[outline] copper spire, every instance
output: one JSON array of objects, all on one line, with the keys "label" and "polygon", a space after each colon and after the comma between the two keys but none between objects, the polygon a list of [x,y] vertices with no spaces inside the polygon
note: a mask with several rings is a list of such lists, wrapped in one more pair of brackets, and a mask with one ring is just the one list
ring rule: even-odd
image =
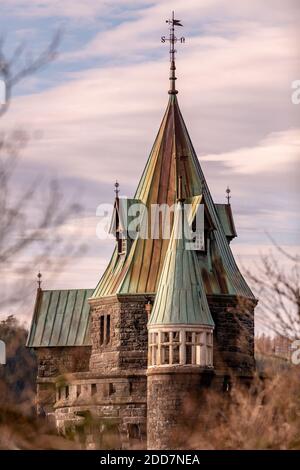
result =
[{"label": "copper spire", "polygon": [[[201,203],[201,194],[204,194],[206,215],[209,220],[209,226],[214,228],[212,242],[207,252],[208,256],[199,257],[207,291],[211,294],[238,295],[253,298],[251,291],[237,268],[218,214],[202,171],[199,160],[196,154],[179,107],[177,96],[170,94],[166,110],[154,144],[132,201],[139,201],[145,205],[149,215],[153,204],[173,206],[177,199],[179,186],[179,176],[182,176],[182,195],[187,201],[190,197],[194,204]],[[125,255],[120,259],[117,247],[114,251],[108,266],[98,283],[92,297],[94,299],[112,295],[151,294],[157,292],[159,282],[165,257],[170,242],[168,238],[161,237],[154,239],[148,231],[146,237],[139,236],[134,242],[129,244]],[[221,260],[216,269],[212,269],[211,259]],[[170,229],[174,224],[174,217],[170,217]],[[162,37],[162,42],[168,42],[168,37]]]},{"label": "copper spire", "polygon": [[[164,42],[167,40],[169,41],[170,66],[170,78],[169,76],[170,84],[170,88],[168,92],[170,94],[177,94],[178,92],[175,87],[175,80],[177,79],[175,73],[176,69],[175,60],[175,55],[177,51],[175,49],[175,44],[179,39],[175,36],[175,26],[183,26],[180,21],[181,20],[176,20],[174,14],[174,10],[172,13],[172,18],[165,21],[170,25],[169,32],[169,39],[164,36],[161,37],[161,41]],[[185,38],[181,37],[179,40],[182,44],[185,42]]]}]

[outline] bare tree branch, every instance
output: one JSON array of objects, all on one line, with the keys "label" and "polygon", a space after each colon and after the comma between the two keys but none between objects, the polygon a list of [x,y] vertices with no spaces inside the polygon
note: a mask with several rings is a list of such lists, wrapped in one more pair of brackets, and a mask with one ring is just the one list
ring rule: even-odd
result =
[{"label": "bare tree branch", "polygon": [[42,68],[50,62],[56,57],[61,39],[62,31],[58,30],[53,37],[49,45],[39,54],[33,58],[26,57],[25,53],[26,49],[24,45],[19,45],[15,50],[11,57],[12,58],[7,58],[4,53],[4,40],[0,38],[0,79],[2,78],[6,85],[6,103],[0,107],[0,117],[7,112],[10,102],[13,87],[24,78],[33,74]]},{"label": "bare tree branch", "polygon": [[267,256],[262,256],[260,263],[255,271],[246,270],[246,273],[257,295],[260,299],[259,307],[257,315],[257,322],[266,329],[277,335],[284,336],[291,339],[296,339],[300,337],[300,258],[297,256],[292,256],[274,242],[276,253],[278,252],[292,264],[287,268],[279,264],[277,257],[272,253]]},{"label": "bare tree branch", "polygon": [[[26,132],[15,130],[9,133],[0,132],[0,272],[4,273],[9,270],[23,277],[23,285],[14,290],[11,295],[1,295],[0,305],[10,302],[19,301],[29,290],[26,281],[26,274],[37,266],[51,268],[52,272],[56,273],[62,268],[61,258],[67,254],[69,259],[73,256],[78,256],[84,247],[72,243],[69,236],[59,235],[59,228],[65,224],[69,219],[76,216],[80,211],[80,205],[72,203],[65,203],[63,195],[57,182],[51,182],[47,195],[37,180],[23,188],[18,196],[13,179],[22,150],[27,143],[28,139]],[[25,57],[26,48],[22,45],[18,46],[9,60],[4,53],[4,42],[0,39],[0,77],[4,78],[7,88],[7,104],[0,109],[0,118],[8,110],[13,87],[21,80],[39,70],[55,58],[62,33],[58,31],[49,44],[39,55],[33,58]],[[26,254],[31,256],[30,263],[20,268],[20,258]],[[43,205],[41,211],[37,210],[37,198],[43,198]]]}]

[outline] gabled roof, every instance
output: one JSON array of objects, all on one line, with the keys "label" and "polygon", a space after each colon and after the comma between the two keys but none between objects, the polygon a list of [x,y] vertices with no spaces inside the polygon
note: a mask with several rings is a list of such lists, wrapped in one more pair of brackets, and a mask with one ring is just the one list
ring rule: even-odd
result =
[{"label": "gabled roof", "polygon": [[34,314],[27,342],[27,346],[32,347],[51,347],[74,346],[87,346],[91,344],[90,337],[90,322],[88,298],[92,295],[94,289],[66,290],[44,290],[38,289]]},{"label": "gabled roof", "polygon": [[[148,208],[153,204],[167,204],[172,207],[176,200],[176,182],[181,175],[182,180],[182,195],[184,199],[203,194],[206,209],[214,227],[210,248],[206,257],[200,256],[201,272],[207,294],[227,294],[255,298],[237,266],[232,253],[222,224],[219,218],[219,213],[212,198],[199,162],[180,111],[176,94],[171,94],[165,114],[141,179],[134,197],[145,203]],[[116,249],[106,269],[92,296],[96,298],[116,294],[156,293],[163,263],[169,243],[168,239],[158,239],[154,240],[150,238],[146,240],[138,239],[133,242],[127,257],[119,257]]]},{"label": "gabled roof", "polygon": [[184,226],[189,223],[185,218],[185,213],[180,202],[176,207],[174,224],[172,234],[163,267],[154,304],[149,321],[149,325],[172,325],[176,324],[201,325],[213,327],[214,323],[209,308],[198,262],[195,251],[187,249],[187,242],[184,236]]}]

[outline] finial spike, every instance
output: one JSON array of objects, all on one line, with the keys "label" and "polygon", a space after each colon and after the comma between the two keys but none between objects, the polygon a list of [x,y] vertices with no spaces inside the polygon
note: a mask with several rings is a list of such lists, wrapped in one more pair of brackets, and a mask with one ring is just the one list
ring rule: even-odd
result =
[{"label": "finial spike", "polygon": [[227,195],[226,196],[228,206],[230,204],[231,194],[230,196],[231,191],[228,185],[226,191]]},{"label": "finial spike", "polygon": [[[161,37],[161,41],[164,42],[169,41],[170,49],[169,47],[170,61],[170,75],[169,79],[170,81],[170,85],[169,94],[177,94],[178,92],[175,87],[175,80],[177,79],[175,73],[176,69],[175,60],[175,55],[177,51],[175,49],[175,43],[179,40],[175,35],[175,26],[183,26],[180,21],[175,19],[174,11],[172,11],[172,18],[165,21],[170,25],[169,32],[169,39],[164,36]],[[182,37],[179,39],[181,43],[185,43],[185,39],[186,38]]]},{"label": "finial spike", "polygon": [[37,275],[37,278],[38,290],[41,290],[42,279],[42,275],[40,271],[39,271]]},{"label": "finial spike", "polygon": [[119,192],[119,186],[120,186],[117,180],[116,179],[115,186],[114,184],[115,188],[114,191],[116,195],[116,198],[118,198]]}]

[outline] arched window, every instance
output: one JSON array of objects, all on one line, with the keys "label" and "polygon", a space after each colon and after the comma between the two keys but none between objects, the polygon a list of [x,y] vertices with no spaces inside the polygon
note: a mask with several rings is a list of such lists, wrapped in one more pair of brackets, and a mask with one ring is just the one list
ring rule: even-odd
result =
[{"label": "arched window", "polygon": [[100,346],[108,345],[110,343],[111,339],[111,321],[110,314],[102,314],[101,316],[100,314],[99,325],[99,330],[100,328],[99,334],[100,338],[99,339]]}]

